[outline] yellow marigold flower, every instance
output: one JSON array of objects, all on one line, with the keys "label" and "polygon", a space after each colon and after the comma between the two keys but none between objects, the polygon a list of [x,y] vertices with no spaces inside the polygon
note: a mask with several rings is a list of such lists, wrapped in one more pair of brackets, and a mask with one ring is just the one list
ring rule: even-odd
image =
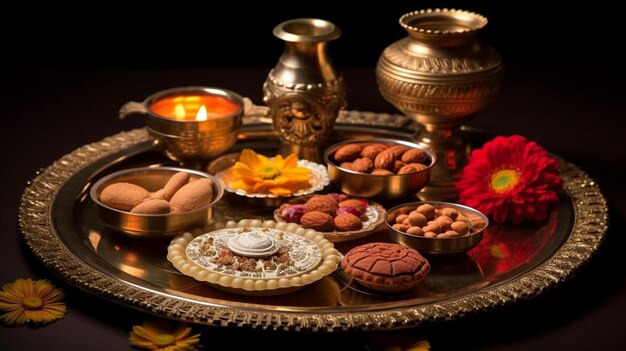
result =
[{"label": "yellow marigold flower", "polygon": [[12,283],[4,284],[0,293],[0,308],[4,313],[0,315],[0,319],[7,325],[12,325],[21,326],[28,322],[45,324],[64,317],[66,311],[66,307],[62,300],[63,296],[63,292],[46,280],[35,280],[19,278]]},{"label": "yellow marigold flower", "polygon": [[293,193],[311,187],[309,183],[311,172],[308,168],[298,166],[298,159],[296,154],[292,154],[285,158],[279,155],[271,159],[256,153],[250,149],[244,149],[241,153],[239,160],[227,173],[226,178],[229,187],[246,191],[248,193],[256,193],[282,195],[288,196]]},{"label": "yellow marigold flower", "polygon": [[174,326],[167,322],[162,320],[152,322],[150,321],[144,323],[143,326],[133,326],[129,339],[132,345],[145,349],[160,351],[196,351],[197,349],[195,345],[199,343],[199,338],[200,334],[190,335],[192,329],[185,324],[180,323]]}]

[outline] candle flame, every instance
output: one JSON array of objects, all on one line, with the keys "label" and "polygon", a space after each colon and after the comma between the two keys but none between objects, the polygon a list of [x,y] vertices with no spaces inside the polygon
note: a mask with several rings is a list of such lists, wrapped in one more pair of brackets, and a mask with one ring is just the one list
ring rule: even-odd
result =
[{"label": "candle flame", "polygon": [[201,105],[196,115],[196,121],[206,121],[207,119],[207,110],[205,106],[206,105]]},{"label": "candle flame", "polygon": [[180,119],[185,119],[186,115],[186,110],[184,105],[180,103],[177,103],[174,108],[174,114],[175,118]]}]

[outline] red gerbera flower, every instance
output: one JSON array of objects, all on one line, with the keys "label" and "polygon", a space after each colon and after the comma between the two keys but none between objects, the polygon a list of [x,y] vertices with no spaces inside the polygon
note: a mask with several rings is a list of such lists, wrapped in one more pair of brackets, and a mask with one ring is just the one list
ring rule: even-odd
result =
[{"label": "red gerbera flower", "polygon": [[558,201],[557,191],[562,187],[562,181],[559,175],[559,166],[556,160],[548,155],[546,151],[535,143],[519,135],[515,135],[507,137],[499,136],[484,145],[481,149],[477,149],[472,152],[469,161],[456,185],[459,195],[459,202],[476,209],[493,218],[495,222],[503,223],[509,220],[514,224],[518,224],[527,219],[537,221],[545,219],[550,206]]}]

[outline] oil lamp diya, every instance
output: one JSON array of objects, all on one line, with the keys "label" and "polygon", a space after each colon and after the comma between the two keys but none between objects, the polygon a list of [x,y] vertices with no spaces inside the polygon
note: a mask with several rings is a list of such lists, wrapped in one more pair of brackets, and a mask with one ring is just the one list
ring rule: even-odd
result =
[{"label": "oil lamp diya", "polygon": [[189,166],[201,164],[212,158],[219,156],[235,144],[241,123],[244,110],[244,99],[236,93],[225,89],[206,87],[180,87],[161,91],[151,95],[142,102],[129,102],[122,106],[119,112],[120,120],[132,115],[145,115],[147,119],[147,129],[155,149],[162,152],[171,159]]}]

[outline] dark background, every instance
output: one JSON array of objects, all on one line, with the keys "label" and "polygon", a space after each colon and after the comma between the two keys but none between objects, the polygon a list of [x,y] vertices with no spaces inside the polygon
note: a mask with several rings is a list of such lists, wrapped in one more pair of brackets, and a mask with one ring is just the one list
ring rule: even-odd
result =
[{"label": "dark background", "polygon": [[[141,120],[118,121],[118,107],[130,100],[141,100],[156,91],[175,86],[206,85],[228,88],[261,103],[261,83],[280,55],[284,44],[271,35],[272,28],[283,20],[300,17],[318,17],[332,21],[343,29],[343,36],[329,46],[330,54],[347,79],[349,108],[391,113],[395,110],[378,95],[373,69],[383,48],[406,35],[397,23],[398,17],[408,11],[431,7],[457,7],[479,12],[491,20],[480,37],[503,55],[507,70],[503,93],[495,105],[481,113],[469,124],[499,134],[521,134],[583,168],[600,184],[610,208],[610,229],[598,254],[571,280],[529,301],[456,321],[381,336],[393,339],[408,335],[429,340],[435,349],[549,350],[560,349],[622,349],[626,343],[626,274],[623,256],[625,244],[626,192],[623,187],[626,160],[623,57],[617,50],[625,44],[618,13],[608,1],[585,2],[584,6],[569,2],[527,1],[379,1],[341,2],[346,9],[337,8],[341,1],[259,2],[252,5],[231,1],[202,7],[179,1],[166,7],[150,3],[138,11],[109,3],[95,2],[64,9],[58,4],[36,6],[27,3],[22,11],[4,11],[2,24],[2,54],[0,111],[1,151],[1,186],[0,282],[9,282],[19,277],[48,278],[65,290],[68,313],[63,320],[42,328],[0,328],[0,345],[3,350],[62,349],[127,350],[130,325],[143,323],[150,316],[83,293],[58,279],[36,261],[20,241],[17,228],[17,209],[22,190],[37,171],[78,147],[116,133],[144,125]],[[327,348],[341,341],[349,349],[362,350],[372,339],[371,334],[350,333],[331,337],[195,327],[207,349],[214,347],[212,340],[248,342],[290,349],[289,342]]]},{"label": "dark background", "polygon": [[231,0],[205,6],[179,1],[169,7],[152,4],[137,11],[125,6],[93,2],[91,8],[76,6],[60,10],[58,3],[43,9],[25,9],[24,13],[4,12],[8,18],[19,17],[12,23],[4,22],[3,58],[10,61],[9,68],[137,68],[141,69],[195,67],[273,67],[283,44],[272,36],[272,28],[281,21],[301,17],[316,17],[330,20],[343,29],[343,36],[330,47],[337,66],[373,66],[384,47],[406,34],[398,24],[398,18],[406,12],[426,8],[461,8],[480,13],[491,21],[480,36],[499,50],[511,66],[549,66],[610,64],[621,59],[612,51],[622,43],[619,13],[607,0],[581,2],[563,1],[514,0],[502,1],[409,1],[405,0],[333,1],[259,1],[246,3]]}]

